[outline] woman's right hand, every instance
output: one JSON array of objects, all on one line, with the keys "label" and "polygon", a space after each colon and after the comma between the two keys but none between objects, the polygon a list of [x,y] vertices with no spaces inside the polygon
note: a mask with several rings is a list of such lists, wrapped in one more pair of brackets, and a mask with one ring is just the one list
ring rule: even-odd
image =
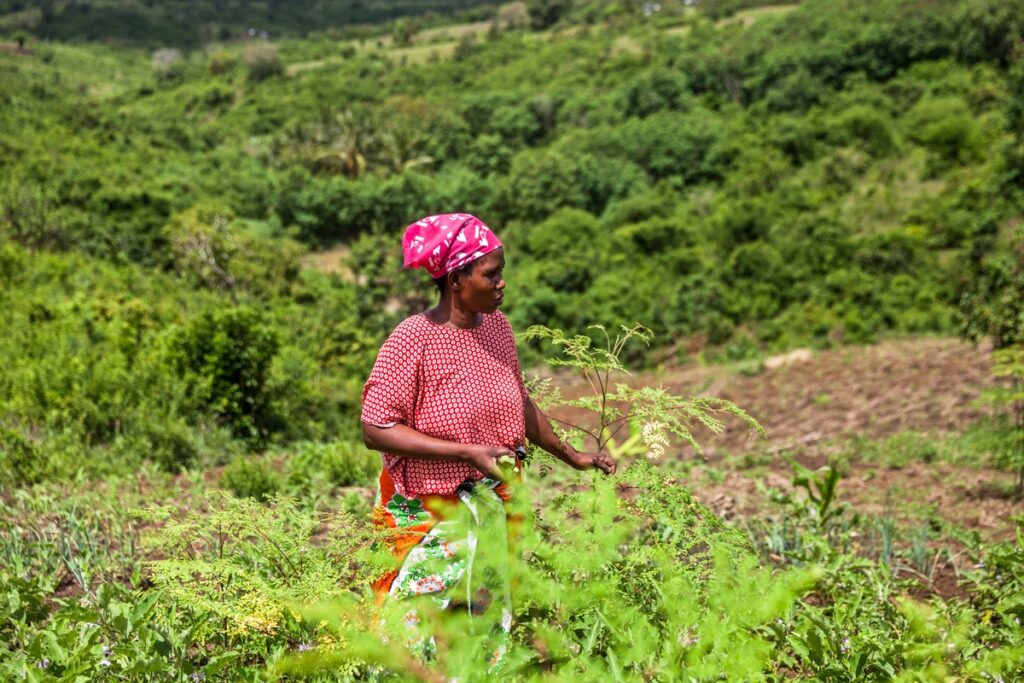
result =
[{"label": "woman's right hand", "polygon": [[506,456],[515,459],[517,455],[511,450],[504,447],[481,445],[472,445],[467,447],[464,457],[464,461],[485,475],[499,481],[504,480],[504,475],[499,464],[499,459]]}]

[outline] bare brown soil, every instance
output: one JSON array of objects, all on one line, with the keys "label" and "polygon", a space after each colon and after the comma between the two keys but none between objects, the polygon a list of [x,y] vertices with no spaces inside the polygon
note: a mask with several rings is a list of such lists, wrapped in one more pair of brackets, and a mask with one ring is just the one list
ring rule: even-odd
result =
[{"label": "bare brown soil", "polygon": [[[961,431],[985,413],[974,405],[982,391],[990,384],[990,351],[948,338],[922,338],[887,342],[871,346],[848,347],[814,353],[804,362],[797,361],[753,376],[694,368],[669,373],[665,378],[665,386],[680,393],[715,396],[733,401],[759,420],[768,433],[769,448],[804,446],[846,437],[859,436],[876,439],[909,430],[944,433]],[[708,457],[721,450],[736,452],[750,449],[752,445],[744,431],[731,429],[720,435],[705,435]]]},{"label": "bare brown soil", "polygon": [[[1024,513],[1024,501],[1010,493],[1013,473],[983,466],[913,461],[898,469],[860,458],[851,448],[854,439],[878,440],[910,430],[952,439],[987,413],[976,400],[990,384],[990,349],[947,338],[919,338],[809,353],[787,354],[786,358],[769,359],[756,374],[742,374],[734,367],[692,365],[618,379],[630,383],[659,384],[677,394],[720,397],[733,401],[763,424],[768,438],[762,441],[733,420],[722,434],[695,431],[712,473],[699,468],[680,483],[691,489],[699,499],[726,518],[753,516],[765,510],[767,503],[757,484],[783,491],[792,491],[791,458],[814,470],[842,454],[844,477],[839,486],[839,500],[865,515],[887,516],[908,525],[935,517],[957,527],[976,530],[986,538],[1003,538],[1012,533],[1011,515]],[[583,381],[565,376],[558,379],[566,395],[581,395],[588,387]],[[570,422],[586,419],[578,410],[556,410],[553,414]],[[681,460],[701,458],[688,448],[672,454]],[[754,454],[749,468],[736,464],[742,454]]]},{"label": "bare brown soil", "polygon": [[348,246],[343,245],[330,249],[317,252],[311,252],[304,257],[303,262],[304,266],[327,273],[339,274],[345,280],[353,281],[353,276],[350,270],[343,264],[343,260],[347,258],[350,250]]},{"label": "bare brown soil", "polygon": [[19,46],[17,43],[0,43],[0,52],[24,56],[30,56],[34,53],[31,48]]}]

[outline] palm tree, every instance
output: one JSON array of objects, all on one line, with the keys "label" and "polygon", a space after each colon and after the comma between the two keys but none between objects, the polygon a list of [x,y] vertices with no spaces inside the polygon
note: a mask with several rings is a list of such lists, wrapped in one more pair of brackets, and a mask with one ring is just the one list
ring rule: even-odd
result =
[{"label": "palm tree", "polygon": [[367,159],[377,144],[377,131],[372,119],[367,113],[346,108],[339,112],[326,110],[321,113],[320,120],[312,124],[297,123],[285,132],[284,138],[275,145],[277,152],[283,160],[299,160],[316,173],[329,174],[343,174],[354,180],[367,171]]},{"label": "palm tree", "polygon": [[432,164],[434,160],[431,156],[418,154],[422,141],[419,134],[412,125],[393,124],[380,134],[379,163],[395,173],[400,173],[408,169]]}]

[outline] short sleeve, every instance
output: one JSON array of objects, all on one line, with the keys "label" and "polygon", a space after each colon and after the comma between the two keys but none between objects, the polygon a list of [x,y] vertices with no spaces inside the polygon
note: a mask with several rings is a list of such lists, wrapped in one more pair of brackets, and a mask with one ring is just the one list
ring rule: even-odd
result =
[{"label": "short sleeve", "polygon": [[394,330],[381,347],[369,377],[363,388],[361,422],[378,426],[389,426],[399,423],[411,426],[413,422],[415,401],[417,393],[421,345],[409,325],[402,324]]}]

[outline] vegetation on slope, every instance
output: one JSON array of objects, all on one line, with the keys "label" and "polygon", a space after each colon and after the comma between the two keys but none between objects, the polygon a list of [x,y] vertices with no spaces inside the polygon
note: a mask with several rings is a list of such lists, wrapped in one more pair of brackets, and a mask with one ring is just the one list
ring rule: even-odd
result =
[{"label": "vegetation on slope", "polygon": [[[651,326],[663,346],[687,339],[686,348],[730,359],[794,345],[868,341],[889,333],[953,332],[959,304],[975,332],[988,335],[1012,284],[1014,226],[1020,219],[1021,85],[1015,49],[1024,30],[1007,3],[932,1],[930,12],[897,0],[874,2],[809,2],[786,14],[766,14],[751,25],[712,22],[700,13],[682,13],[688,31],[667,33],[652,18],[620,16],[568,33],[501,30],[482,43],[464,40],[451,58],[402,67],[381,51],[360,52],[347,42],[316,40],[222,48],[153,62],[127,49],[44,46],[34,56],[2,56],[0,124],[0,228],[5,239],[6,366],[20,368],[2,384],[6,430],[31,444],[60,431],[74,444],[107,449],[127,429],[120,403],[71,428],[47,399],[98,401],[104,390],[75,373],[86,357],[105,357],[115,335],[90,331],[97,307],[105,324],[134,331],[119,373],[147,372],[192,402],[157,400],[181,426],[164,434],[196,429],[204,410],[234,438],[253,443],[327,433],[358,400],[358,385],[376,344],[399,317],[431,296],[416,273],[401,275],[395,246],[402,226],[419,215],[454,210],[474,212],[498,230],[509,246],[509,314],[518,329],[539,322],[578,331],[592,324],[637,319]],[[273,343],[254,331],[252,353],[261,392],[242,412],[218,391],[235,392],[193,354],[151,365],[151,355],[170,344],[168,327],[258,330],[269,324]],[[298,271],[300,249],[348,242],[353,283]],[[285,409],[276,397],[285,368],[335,396],[326,403],[316,391]],[[238,303],[255,311],[242,321],[224,318]],[[89,273],[95,285],[62,280],[68,272]],[[284,66],[328,60],[289,76]],[[48,331],[54,344],[17,342]],[[143,395],[119,399],[145,412]],[[44,386],[26,395],[24,376]],[[319,405],[305,421],[294,411]]]}]

